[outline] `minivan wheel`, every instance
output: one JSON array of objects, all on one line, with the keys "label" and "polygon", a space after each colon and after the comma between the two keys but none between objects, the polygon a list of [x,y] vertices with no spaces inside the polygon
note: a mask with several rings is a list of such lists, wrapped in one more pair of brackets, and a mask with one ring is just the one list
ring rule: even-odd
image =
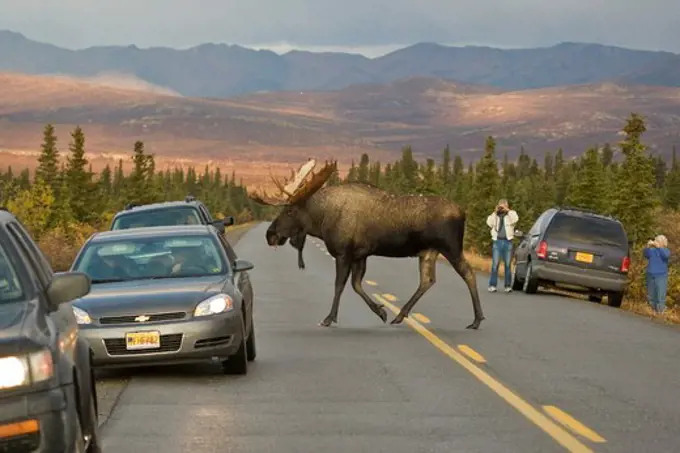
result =
[{"label": "minivan wheel", "polygon": [[612,307],[617,307],[617,308],[621,306],[623,300],[624,294],[623,292],[609,292],[607,296],[608,301],[608,305]]},{"label": "minivan wheel", "polygon": [[538,287],[538,283],[533,276],[532,268],[533,268],[531,260],[527,264],[525,276],[523,284],[523,291],[528,294],[536,294]]},{"label": "minivan wheel", "polygon": [[596,303],[601,303],[602,299],[602,296],[600,295],[592,294],[588,296],[588,300],[591,302]]},{"label": "minivan wheel", "polygon": [[517,272],[517,265],[515,265],[515,267],[513,271],[512,282],[512,288],[514,291],[518,291],[523,289],[523,285],[521,280],[518,279]]}]

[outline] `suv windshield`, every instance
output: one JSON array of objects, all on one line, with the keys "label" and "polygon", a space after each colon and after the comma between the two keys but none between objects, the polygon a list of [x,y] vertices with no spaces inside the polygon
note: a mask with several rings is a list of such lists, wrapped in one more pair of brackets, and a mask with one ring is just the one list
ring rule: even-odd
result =
[{"label": "suv windshield", "polygon": [[116,218],[111,228],[113,230],[159,226],[164,226],[194,224],[200,224],[202,223],[195,208],[191,207],[173,207],[169,208],[143,210],[136,212],[131,212],[120,216]]},{"label": "suv windshield", "polygon": [[94,283],[160,278],[198,277],[223,274],[229,270],[219,250],[219,245],[212,236],[187,235],[178,235],[173,237],[159,238],[154,236],[131,239],[124,238],[91,242],[87,244],[74,265],[73,270],[87,273]]},{"label": "suv windshield", "polygon": [[0,243],[0,304],[19,301],[24,299],[24,293],[23,288],[18,278],[15,266],[9,258],[3,245]]},{"label": "suv windshield", "polygon": [[617,222],[609,220],[591,217],[574,216],[558,214],[554,218],[550,225],[546,235],[548,240],[555,240],[574,243],[593,245],[610,245],[624,248],[628,247],[627,239],[623,227]]}]

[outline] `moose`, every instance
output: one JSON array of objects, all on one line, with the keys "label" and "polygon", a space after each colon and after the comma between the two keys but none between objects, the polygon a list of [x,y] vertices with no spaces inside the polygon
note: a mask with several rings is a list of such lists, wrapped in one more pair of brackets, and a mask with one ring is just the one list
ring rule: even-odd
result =
[{"label": "moose", "polygon": [[298,240],[308,235],[322,239],[330,255],[335,258],[336,271],[334,295],[330,313],[319,325],[327,327],[337,322],[340,299],[350,275],[353,289],[376,315],[386,322],[388,317],[383,306],[376,303],[367,295],[362,286],[369,255],[395,258],[418,257],[420,278],[417,289],[390,324],[400,324],[419,300],[436,282],[436,262],[440,254],[444,256],[467,285],[472,300],[474,319],[467,329],[478,329],[484,319],[477,287],[475,273],[463,255],[463,242],[466,217],[464,212],[457,204],[439,196],[397,195],[368,184],[355,182],[324,186],[329,177],[337,170],[337,161],[328,162],[317,172],[313,171],[317,161],[310,159],[298,171],[293,180],[282,182],[271,176],[279,194],[270,197],[265,191],[248,195],[254,202],[271,206],[281,206],[282,210],[266,230],[265,239],[270,247],[282,246],[290,239]]}]

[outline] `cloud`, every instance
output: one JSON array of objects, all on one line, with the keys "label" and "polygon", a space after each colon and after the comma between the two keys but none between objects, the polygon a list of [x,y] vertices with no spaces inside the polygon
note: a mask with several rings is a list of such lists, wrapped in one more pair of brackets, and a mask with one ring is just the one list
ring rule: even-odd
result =
[{"label": "cloud", "polygon": [[341,0],[152,0],[62,0],[55,2],[40,0],[0,0],[0,28],[21,32],[30,38],[72,48],[81,48],[96,45],[122,45],[187,47],[206,42],[218,42],[263,47],[351,50],[379,54],[385,50],[424,41],[455,44],[472,43],[503,47],[549,46],[562,41],[596,42],[635,48],[680,51],[680,28],[676,25],[680,14],[680,3],[676,0],[650,0],[643,2],[628,0],[594,0],[578,2],[571,0]]}]

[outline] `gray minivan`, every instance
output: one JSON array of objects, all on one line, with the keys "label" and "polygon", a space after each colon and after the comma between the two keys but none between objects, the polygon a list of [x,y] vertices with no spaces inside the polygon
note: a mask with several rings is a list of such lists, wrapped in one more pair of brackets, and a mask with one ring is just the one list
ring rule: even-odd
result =
[{"label": "gray minivan", "polygon": [[523,235],[521,241],[514,251],[515,267],[513,274],[513,289],[522,290],[529,294],[535,293],[540,286],[561,288],[588,294],[591,301],[599,303],[606,294],[609,306],[620,307],[623,297],[628,285],[628,274],[630,263],[630,245],[623,224],[615,218],[584,209],[569,207],[549,208],[542,213],[527,233]]}]

